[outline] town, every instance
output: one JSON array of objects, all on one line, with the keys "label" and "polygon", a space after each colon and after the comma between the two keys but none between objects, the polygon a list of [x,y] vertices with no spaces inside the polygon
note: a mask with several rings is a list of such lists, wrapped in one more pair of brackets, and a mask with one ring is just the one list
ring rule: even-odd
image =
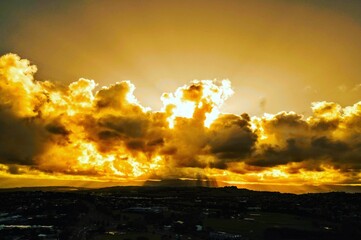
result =
[{"label": "town", "polygon": [[62,187],[6,189],[0,190],[0,233],[1,239],[8,240],[36,239],[47,240],[113,240],[133,240],[209,239],[271,240],[278,239],[361,239],[361,194],[339,192],[304,194],[299,195],[274,192],[263,192],[237,188],[232,186],[219,188],[203,187],[115,187],[99,189],[89,189]]}]

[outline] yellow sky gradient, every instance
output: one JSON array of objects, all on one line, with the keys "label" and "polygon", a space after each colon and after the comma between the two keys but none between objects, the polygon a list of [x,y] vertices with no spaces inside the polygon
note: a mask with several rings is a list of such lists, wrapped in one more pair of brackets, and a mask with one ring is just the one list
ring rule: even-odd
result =
[{"label": "yellow sky gradient", "polygon": [[116,81],[130,80],[137,86],[136,95],[141,103],[159,111],[161,106],[160,95],[164,92],[170,92],[194,79],[231,79],[236,94],[224,105],[224,111],[240,114],[246,112],[253,114],[261,114],[265,111],[272,113],[284,110],[310,113],[309,102],[322,100],[335,101],[347,106],[359,100],[361,89],[356,87],[360,84],[361,40],[360,17],[356,17],[350,9],[360,10],[360,3],[349,1],[343,5],[334,1],[106,1],[101,3],[97,1],[65,1],[61,3],[47,3],[40,1],[37,3],[12,6],[8,13],[9,25],[5,24],[3,53],[13,52],[30,59],[39,67],[38,78],[69,83],[81,77],[94,79],[102,85],[108,85]]}]

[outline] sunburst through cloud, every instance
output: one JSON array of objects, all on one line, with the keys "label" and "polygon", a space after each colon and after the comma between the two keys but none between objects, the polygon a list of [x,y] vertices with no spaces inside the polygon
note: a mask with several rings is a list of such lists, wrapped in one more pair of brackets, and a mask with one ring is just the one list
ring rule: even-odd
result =
[{"label": "sunburst through cloud", "polygon": [[361,181],[361,164],[359,160],[361,153],[361,102],[357,102],[353,105],[344,107],[334,102],[315,102],[311,103],[312,114],[307,117],[297,113],[284,111],[273,114],[266,113],[261,116],[252,116],[246,113],[240,115],[222,112],[222,105],[234,93],[230,80],[194,80],[170,93],[164,93],[160,98],[164,106],[157,111],[143,105],[137,100],[135,86],[129,81],[115,82],[108,86],[100,86],[95,81],[82,78],[66,86],[49,81],[37,80],[34,75],[37,70],[36,66],[14,54],[6,54],[0,58],[0,126],[1,130],[0,145],[0,169],[2,177],[56,178],[68,180],[111,181],[139,181],[173,179],[211,179],[219,184],[286,184],[290,185],[311,184],[359,185]]}]

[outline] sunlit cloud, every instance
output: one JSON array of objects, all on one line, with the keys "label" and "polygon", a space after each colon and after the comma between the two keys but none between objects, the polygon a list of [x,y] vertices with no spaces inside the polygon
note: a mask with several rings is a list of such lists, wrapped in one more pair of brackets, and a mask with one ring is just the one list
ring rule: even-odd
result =
[{"label": "sunlit cloud", "polygon": [[266,113],[260,117],[243,114],[222,113],[221,108],[224,103],[233,93],[231,82],[227,80],[193,80],[189,84],[176,89],[174,93],[165,93],[160,97],[164,107],[157,111],[141,105],[134,94],[135,86],[129,81],[118,82],[95,91],[97,85],[95,81],[82,78],[66,86],[34,79],[37,68],[28,61],[14,54],[8,54],[0,57],[0,173],[1,177],[99,181],[139,181],[169,179],[204,179],[221,183],[258,184],[293,184],[297,185],[310,184],[361,184],[361,163],[359,158],[361,154],[361,102],[345,107],[333,102],[320,101],[311,103],[312,116],[306,117],[297,113],[284,111],[273,114]]}]

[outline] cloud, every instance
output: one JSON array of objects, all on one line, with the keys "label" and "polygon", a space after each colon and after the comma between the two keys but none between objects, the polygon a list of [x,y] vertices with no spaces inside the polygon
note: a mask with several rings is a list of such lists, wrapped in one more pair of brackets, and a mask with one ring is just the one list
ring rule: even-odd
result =
[{"label": "cloud", "polygon": [[229,114],[220,116],[212,125],[210,129],[209,144],[211,149],[211,153],[216,155],[218,159],[225,160],[235,160],[242,159],[248,156],[250,156],[257,140],[257,136],[251,129],[250,120],[249,116],[245,114],[241,116],[231,115]]},{"label": "cloud", "polygon": [[[164,107],[159,111],[154,111],[140,105],[134,94],[135,86],[129,81],[118,82],[95,92],[96,81],[81,78],[67,86],[60,86],[51,82],[34,80],[36,67],[13,53],[0,57],[0,157],[1,171],[5,174],[47,174],[106,179],[191,178],[215,179],[219,181],[267,182],[288,181],[308,183],[312,182],[340,183],[344,182],[361,183],[361,164],[359,160],[361,153],[361,101],[345,108],[334,102],[313,102],[311,108],[313,113],[308,117],[292,112],[281,112],[257,117],[246,114],[238,115],[220,113],[221,105],[234,93],[229,81],[195,80],[171,93],[166,93],[161,97]],[[265,105],[265,101],[261,100],[261,107]]]}]

